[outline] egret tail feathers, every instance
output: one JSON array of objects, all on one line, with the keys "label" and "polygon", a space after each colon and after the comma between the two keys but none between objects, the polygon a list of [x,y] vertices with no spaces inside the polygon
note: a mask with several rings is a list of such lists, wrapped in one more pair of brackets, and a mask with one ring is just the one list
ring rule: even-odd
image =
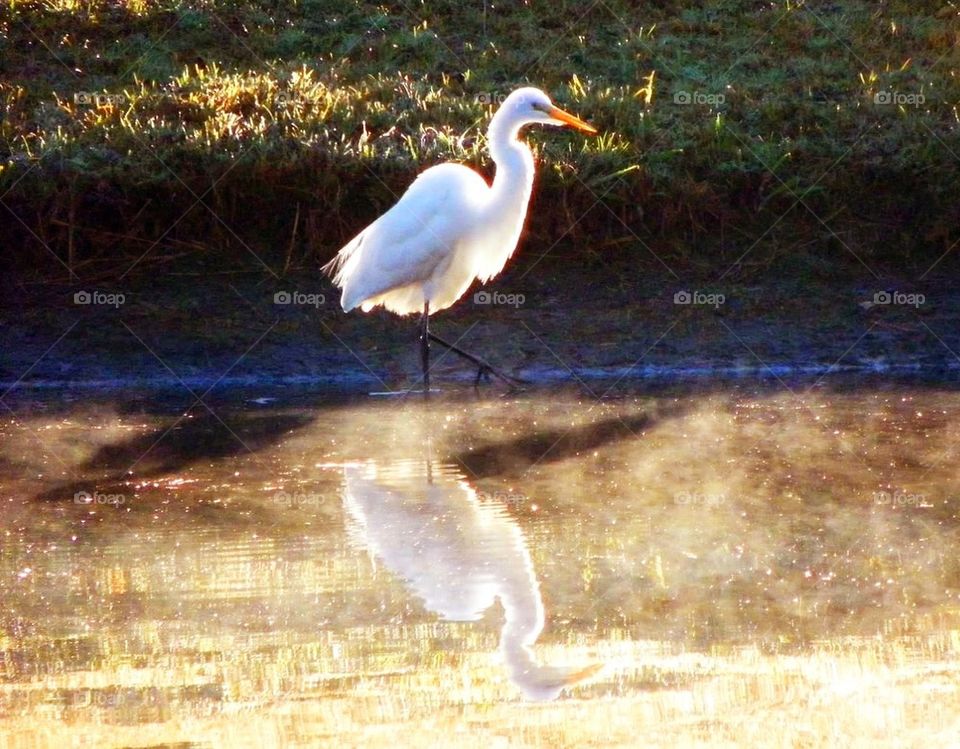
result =
[{"label": "egret tail feathers", "polygon": [[329,262],[322,266],[321,271],[330,277],[336,286],[342,288],[352,269],[352,265],[349,260],[354,257],[361,246],[366,232],[366,230],[356,236],[341,249]]}]

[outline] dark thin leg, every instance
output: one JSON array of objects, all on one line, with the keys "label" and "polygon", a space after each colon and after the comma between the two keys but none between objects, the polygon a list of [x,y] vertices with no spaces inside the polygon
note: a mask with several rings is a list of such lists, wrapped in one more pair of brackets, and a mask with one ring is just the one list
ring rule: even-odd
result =
[{"label": "dark thin leg", "polygon": [[428,325],[429,313],[429,302],[425,300],[421,326],[421,333],[420,337],[421,345],[421,358],[423,377],[423,385],[425,398],[429,396],[430,385],[429,380],[429,341],[431,336]]},{"label": "dark thin leg", "polygon": [[479,384],[481,377],[491,375],[499,379],[511,387],[515,387],[519,385],[526,384],[524,380],[500,372],[483,359],[467,352],[457,346],[446,341],[434,334],[427,331],[427,336],[432,340],[471,362],[478,367],[478,371],[475,384]]}]

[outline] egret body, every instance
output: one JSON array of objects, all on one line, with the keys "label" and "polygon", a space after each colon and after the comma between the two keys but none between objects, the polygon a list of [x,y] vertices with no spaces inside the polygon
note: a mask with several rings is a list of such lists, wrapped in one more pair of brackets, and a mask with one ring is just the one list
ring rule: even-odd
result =
[{"label": "egret body", "polygon": [[431,338],[480,365],[480,371],[495,371],[482,360],[469,355],[429,333],[429,315],[453,305],[478,278],[483,283],[500,273],[518,245],[531,195],[535,168],[531,150],[518,137],[520,129],[532,123],[572,127],[593,134],[596,128],[555,106],[545,92],[526,86],[509,94],[491,120],[487,136],[489,151],[497,169],[492,184],[466,165],[447,162],[422,172],[395,205],[346,244],[323,269],[342,290],[341,304],[345,312],[358,307],[365,312],[379,306],[400,315],[421,313],[421,353],[425,391],[429,391],[429,342]]}]

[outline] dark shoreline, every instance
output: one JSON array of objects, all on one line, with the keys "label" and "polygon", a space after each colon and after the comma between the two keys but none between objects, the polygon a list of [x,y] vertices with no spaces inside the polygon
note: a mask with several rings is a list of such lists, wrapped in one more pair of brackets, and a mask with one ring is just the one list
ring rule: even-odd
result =
[{"label": "dark shoreline", "polygon": [[[881,376],[950,381],[960,369],[960,296],[948,274],[915,285],[891,277],[882,286],[868,274],[842,267],[829,277],[790,277],[773,269],[732,283],[712,283],[701,274],[685,282],[626,257],[588,266],[559,257],[540,261],[528,251],[488,286],[472,288],[459,303],[435,316],[433,326],[442,335],[537,386],[617,380],[643,383],[848,376]],[[276,280],[256,275],[196,278],[185,283],[177,275],[131,280],[124,285],[76,287],[46,285],[10,288],[0,309],[0,392],[81,389],[164,388],[325,387],[342,393],[415,389],[419,382],[416,321],[382,312],[343,314],[335,290],[314,270]],[[470,384],[475,374],[470,366],[435,349],[435,384]],[[871,304],[877,294],[923,294],[923,304]],[[723,295],[722,304],[675,304],[676,294]],[[276,304],[277,295],[294,292],[311,304]],[[73,302],[79,290],[115,305]],[[477,302],[491,297],[515,300],[513,305]]]}]

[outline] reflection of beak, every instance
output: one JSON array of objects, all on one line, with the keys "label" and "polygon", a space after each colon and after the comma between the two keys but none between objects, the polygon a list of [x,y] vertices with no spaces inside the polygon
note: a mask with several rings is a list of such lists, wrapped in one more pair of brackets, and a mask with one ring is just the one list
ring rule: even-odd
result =
[{"label": "reflection of beak", "polygon": [[568,674],[564,680],[565,686],[572,686],[593,676],[603,669],[603,664],[596,663],[586,667]]},{"label": "reflection of beak", "polygon": [[596,128],[588,123],[569,113],[554,106],[545,111],[549,116],[581,131],[591,134],[595,134],[598,132]]},{"label": "reflection of beak", "polygon": [[603,669],[603,664],[593,664],[581,669],[565,667],[543,666],[532,663],[525,665],[507,663],[511,668],[511,678],[528,699],[538,701],[550,701],[556,699],[563,689],[575,686],[593,677]]}]

